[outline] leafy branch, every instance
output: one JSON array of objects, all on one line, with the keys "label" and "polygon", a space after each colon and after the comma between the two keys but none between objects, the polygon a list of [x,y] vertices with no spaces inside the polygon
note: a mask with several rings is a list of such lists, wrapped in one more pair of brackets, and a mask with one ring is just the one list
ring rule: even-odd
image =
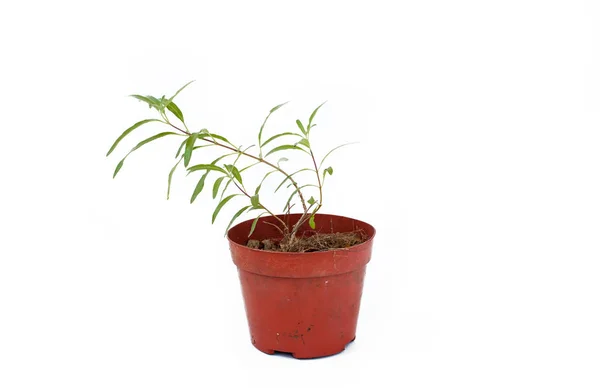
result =
[{"label": "leafy branch", "polygon": [[[169,98],[137,95],[131,97],[148,104],[149,108],[157,111],[160,118],[152,118],[140,121],[125,130],[115,141],[107,153],[107,157],[114,151],[122,140],[138,128],[146,124],[156,122],[169,126],[172,130],[168,132],[162,132],[143,140],[130,150],[116,166],[113,177],[117,175],[123,166],[125,160],[132,152],[157,139],[170,135],[184,137],[177,150],[176,155],[177,162],[171,169],[168,176],[167,199],[169,198],[173,174],[182,162],[189,174],[199,171],[203,172],[196,185],[190,200],[192,204],[202,191],[209,173],[218,174],[212,186],[212,199],[220,198],[212,216],[213,224],[222,209],[236,197],[245,197],[249,202],[235,213],[226,228],[226,232],[242,214],[256,211],[261,212],[253,221],[249,236],[253,233],[260,218],[267,214],[272,215],[279,225],[272,224],[281,232],[283,238],[281,246],[285,248],[285,242],[293,242],[300,227],[307,222],[314,230],[315,226],[314,216],[323,206],[323,187],[326,175],[333,175],[333,167],[323,168],[323,163],[330,154],[346,144],[337,147],[328,152],[318,165],[310,140],[311,130],[317,125],[313,123],[318,110],[325,104],[320,105],[312,112],[305,126],[300,120],[296,120],[296,125],[299,131],[289,131],[276,134],[263,141],[263,132],[271,115],[287,103],[280,104],[272,108],[264,120],[258,133],[258,155],[248,152],[254,145],[244,148],[235,145],[223,136],[205,129],[193,132],[187,127],[182,110],[174,102],[175,97],[191,83],[190,81]],[[266,207],[260,199],[260,191],[265,180],[274,172],[283,175],[284,179],[276,188],[275,193],[288,181],[287,189],[292,190],[284,210],[289,213],[294,204],[293,198],[297,197],[302,209],[301,218],[293,225],[289,225],[280,217]],[[312,166],[288,173],[279,165],[288,158],[282,157],[275,163],[266,158],[282,151],[299,151],[309,156]],[[270,168],[252,194],[246,189],[243,178],[243,173],[253,167],[262,164]],[[201,149],[216,146],[227,152],[209,163],[190,165],[193,155]],[[302,172],[313,172],[316,177],[316,183],[298,184],[295,177]],[[309,188],[318,190],[318,200],[311,196],[307,201],[304,191]],[[241,157],[251,160],[252,164],[240,169],[237,164]],[[284,139],[295,138],[295,142],[272,146],[274,141]],[[227,191],[232,183],[239,193],[226,195]],[[235,160],[226,164],[223,160],[235,156]],[[174,122],[171,116],[180,123]]]}]

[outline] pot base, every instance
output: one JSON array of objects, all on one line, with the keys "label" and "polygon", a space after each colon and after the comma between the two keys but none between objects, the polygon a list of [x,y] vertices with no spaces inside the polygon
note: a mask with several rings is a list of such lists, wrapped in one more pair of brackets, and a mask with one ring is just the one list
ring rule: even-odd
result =
[{"label": "pot base", "polygon": [[269,355],[280,354],[287,354],[291,356],[296,359],[312,359],[325,357],[332,356],[338,354],[342,352],[346,349],[349,344],[355,341],[356,337],[354,337],[351,341],[346,344],[342,349],[337,348],[329,350],[323,350],[318,354],[310,353],[303,353],[302,351],[296,352],[289,352],[273,349],[262,347],[253,340],[253,346],[260,351],[264,353]]}]

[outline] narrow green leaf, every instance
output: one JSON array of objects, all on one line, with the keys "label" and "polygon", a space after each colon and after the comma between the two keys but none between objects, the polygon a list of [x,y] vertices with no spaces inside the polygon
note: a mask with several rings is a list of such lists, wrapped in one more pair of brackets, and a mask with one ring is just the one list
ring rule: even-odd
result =
[{"label": "narrow green leaf", "polygon": [[289,159],[284,157],[282,158],[280,158],[277,163],[278,167],[279,166],[281,162],[285,162],[290,160]]},{"label": "narrow green leaf", "polygon": [[312,113],[309,119],[308,126],[308,132],[310,131],[311,125],[314,118],[316,114],[320,107],[321,107],[328,101],[325,101],[316,108]]},{"label": "narrow green leaf", "polygon": [[251,227],[248,237],[250,237],[254,231],[259,220],[263,215],[267,214],[267,212],[262,212],[264,213],[259,214],[255,219],[252,224]]},{"label": "narrow green leaf", "polygon": [[313,205],[316,201],[312,195],[308,200],[307,202],[311,205]]},{"label": "narrow green leaf", "polygon": [[176,157],[174,158],[178,158],[181,152],[187,141],[187,137],[186,139],[184,139],[180,145],[176,154]]},{"label": "narrow green leaf", "polygon": [[265,156],[265,158],[271,154],[281,151],[290,149],[295,150],[299,150],[305,152],[307,152],[305,150],[295,145],[283,145],[276,147],[269,151]]},{"label": "narrow green leaf", "polygon": [[254,163],[253,163],[245,167],[238,171],[240,171],[240,173],[241,173],[248,169],[257,165],[261,163],[262,162],[256,162]]},{"label": "narrow green leaf", "polygon": [[218,214],[224,205],[230,200],[236,196],[242,195],[240,194],[233,194],[229,196],[220,201],[220,202],[215,209],[212,216],[212,222],[214,225],[214,221],[215,221]]},{"label": "narrow green leaf", "polygon": [[177,105],[173,102],[169,102],[167,106],[167,109],[173,113],[183,124],[184,120],[183,114]]},{"label": "narrow green leaf", "polygon": [[327,174],[332,175],[333,173],[333,169],[332,167],[328,167],[323,171],[323,175],[322,184],[324,184],[325,178]]},{"label": "narrow green leaf", "polygon": [[154,108],[160,111],[161,107],[161,103],[156,98],[149,96],[136,95],[132,95],[130,96],[148,104],[150,108]]},{"label": "narrow green leaf", "polygon": [[232,174],[234,178],[238,180],[241,184],[243,184],[241,176],[238,170],[234,165],[230,164],[226,164],[225,166],[228,172]]},{"label": "narrow green leaf", "polygon": [[189,135],[189,136],[186,143],[184,154],[184,166],[186,167],[188,166],[191,159],[191,157],[194,145],[198,137],[198,132],[196,132]]},{"label": "narrow green leaf", "polygon": [[210,163],[210,164],[215,165],[220,161],[225,158],[231,156],[235,155],[237,153],[229,153],[224,155],[223,155],[217,158]]},{"label": "narrow green leaf", "polygon": [[284,133],[280,133],[275,135],[271,137],[262,144],[263,148],[265,146],[272,141],[280,137],[285,136],[293,136],[302,137],[299,134],[290,132],[286,132]]},{"label": "narrow green leaf", "polygon": [[172,135],[179,135],[178,133],[172,132],[163,132],[158,134],[144,140],[140,142],[134,147],[130,150],[127,156],[141,147],[146,144],[163,137],[165,136]]},{"label": "narrow green leaf", "polygon": [[304,127],[302,123],[298,118],[296,121],[296,123],[297,125],[303,134],[306,135],[307,133],[307,132]]},{"label": "narrow green leaf", "polygon": [[197,197],[203,189],[205,184],[205,180],[210,170],[207,170],[205,174],[203,174],[201,178],[199,180],[193,192],[192,196],[189,203],[193,203]]},{"label": "narrow green leaf", "polygon": [[312,229],[315,229],[316,228],[315,219],[314,221],[315,216],[314,214],[312,215],[311,216],[309,220],[309,224]]},{"label": "narrow green leaf", "polygon": [[270,114],[274,113],[277,110],[288,103],[289,101],[286,102],[281,104],[280,104],[274,107],[270,110]]},{"label": "narrow green leaf", "polygon": [[252,207],[257,209],[260,208],[261,208],[259,200],[259,195],[257,194],[251,197],[251,201]]},{"label": "narrow green leaf", "polygon": [[115,178],[118,172],[119,172],[123,165],[125,160],[125,158],[123,158],[117,165],[113,174],[113,179]]},{"label": "narrow green leaf", "polygon": [[155,97],[149,95],[145,97],[150,100],[156,106],[158,110],[162,110],[164,108],[163,103],[163,102]]},{"label": "narrow green leaf", "polygon": [[169,100],[170,102],[173,101],[176,96],[189,85],[195,81],[196,80],[193,80],[187,83],[178,90]]},{"label": "narrow green leaf", "polygon": [[162,137],[169,135],[178,135],[177,133],[171,132],[163,132],[158,134],[144,140],[140,142],[128,152],[128,154],[121,160],[117,166],[113,175],[113,179],[122,167],[125,160],[130,154],[138,149],[144,145]]},{"label": "narrow green leaf", "polygon": [[243,185],[243,183],[241,175],[238,169],[234,166],[232,166],[232,168],[231,172],[235,178],[239,181],[239,183]]},{"label": "narrow green leaf", "polygon": [[262,135],[263,130],[270,115],[281,107],[288,103],[289,102],[285,102],[285,103],[280,104],[272,108],[267,116],[263,122],[263,123],[259,131],[258,137],[258,141],[259,147],[262,147],[263,145],[261,141]]},{"label": "narrow green leaf", "polygon": [[277,192],[289,178],[293,176],[298,173],[305,171],[314,171],[313,169],[307,168],[303,168],[305,169],[301,169],[291,174],[282,181],[276,189],[275,192]]},{"label": "narrow green leaf", "polygon": [[310,145],[309,141],[305,138],[301,139],[297,144],[299,144],[303,145],[309,149],[310,149]]},{"label": "narrow green leaf", "polygon": [[221,200],[222,200],[230,184],[233,180],[231,177],[226,183],[224,188],[221,194],[220,199]]},{"label": "narrow green leaf", "polygon": [[201,170],[205,170],[218,171],[226,175],[226,171],[220,167],[210,164],[199,164],[188,168],[188,172],[192,172]]},{"label": "narrow green leaf", "polygon": [[214,146],[214,144],[205,144],[207,145],[195,146],[194,145],[193,150],[199,149],[202,148]]},{"label": "narrow green leaf", "polygon": [[112,146],[107,153],[106,156],[109,156],[114,150],[123,138],[129,134],[134,130],[144,124],[151,122],[161,122],[161,120],[155,119],[147,119],[138,122],[123,132],[116,140]]},{"label": "narrow green leaf", "polygon": [[232,218],[227,227],[225,231],[225,236],[232,225],[235,220],[245,211],[252,206],[246,206],[237,211]]},{"label": "narrow green leaf", "polygon": [[172,177],[174,172],[182,160],[182,158],[180,158],[170,171],[168,177],[168,185],[167,196],[167,200],[169,200],[170,196],[170,192]]},{"label": "narrow green leaf", "polygon": [[220,185],[225,177],[226,176],[222,176],[215,180],[213,187],[212,198],[215,199],[218,193]]},{"label": "narrow green leaf", "polygon": [[258,186],[256,187],[255,191],[255,195],[259,194],[259,192],[261,188],[262,184],[263,184],[267,177],[273,173],[277,172],[279,170],[273,170],[265,174],[265,175]]},{"label": "narrow green leaf", "polygon": [[357,143],[355,142],[350,142],[352,143],[347,143],[340,145],[336,147],[331,150],[324,156],[319,165],[319,171],[323,163],[330,154],[340,148],[348,145],[355,144]]},{"label": "narrow green leaf", "polygon": [[229,140],[224,137],[223,136],[212,133],[208,133],[207,136],[213,138],[213,140],[216,139],[220,140],[227,143],[232,146],[235,147]]}]

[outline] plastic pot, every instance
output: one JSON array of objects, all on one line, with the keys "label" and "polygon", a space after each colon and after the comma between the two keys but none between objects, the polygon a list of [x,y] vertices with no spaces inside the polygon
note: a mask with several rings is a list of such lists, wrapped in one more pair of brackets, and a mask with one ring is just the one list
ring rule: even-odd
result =
[{"label": "plastic pot", "polygon": [[[243,221],[229,230],[228,237],[232,258],[238,270],[252,344],[260,351],[270,354],[277,352],[291,353],[294,358],[314,358],[336,354],[344,350],[347,344],[355,339],[358,318],[366,267],[370,260],[375,229],[367,223],[350,218],[333,215],[317,214],[315,218],[317,226],[316,231],[325,233],[361,230],[369,237],[365,242],[348,248],[317,252],[291,253],[267,251],[245,247],[253,220]],[[280,234],[277,228],[261,221],[276,222],[273,217],[264,217],[259,221],[251,238],[259,240],[278,238]],[[300,218],[299,213],[287,216],[287,222],[293,224]],[[307,222],[299,233],[313,233]]]}]

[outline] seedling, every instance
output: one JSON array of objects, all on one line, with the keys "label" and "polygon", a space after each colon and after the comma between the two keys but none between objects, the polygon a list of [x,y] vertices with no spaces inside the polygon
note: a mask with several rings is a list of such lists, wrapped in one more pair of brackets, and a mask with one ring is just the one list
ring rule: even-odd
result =
[{"label": "seedling", "polygon": [[[256,214],[249,233],[250,238],[262,216],[271,215],[276,221],[273,225],[281,234],[281,250],[285,251],[293,246],[300,226],[308,222],[312,230],[316,228],[315,215],[323,206],[323,189],[326,176],[333,174],[333,167],[323,164],[333,152],[347,144],[340,145],[332,149],[318,162],[311,146],[311,132],[316,125],[314,120],[323,103],[316,107],[306,121],[296,120],[294,130],[264,137],[265,127],[270,116],[288,103],[279,104],[271,109],[259,129],[257,146],[253,145],[244,148],[236,145],[223,136],[205,129],[193,131],[188,128],[182,110],[175,104],[175,99],[192,81],[183,86],[171,98],[136,95],[132,97],[147,104],[158,113],[158,117],[143,120],[136,123],[123,132],[109,149],[107,156],[111,154],[123,139],[139,127],[152,122],[157,122],[167,126],[168,131],[158,133],[140,142],[121,159],[114,170],[113,179],[119,173],[129,155],[143,146],[155,140],[170,136],[178,136],[182,139],[175,156],[177,161],[168,174],[167,200],[169,198],[173,174],[182,163],[188,174],[202,172],[189,201],[193,203],[204,188],[209,174],[216,177],[212,185],[212,198],[218,202],[212,216],[212,224],[224,207],[232,203],[232,199],[239,196],[246,197],[246,204],[235,212],[226,228],[226,232],[242,214],[254,212]],[[283,212],[289,214],[293,206],[300,208],[301,216],[294,225],[288,225],[283,218],[264,203],[261,196],[261,189],[266,179],[278,177],[281,181],[275,191],[288,196]],[[250,169],[261,164],[267,166],[268,170],[258,185],[252,191],[244,182],[244,174]],[[292,172],[285,171],[281,164],[289,160],[281,156],[285,152],[298,154],[306,159],[308,166]],[[193,154],[202,153],[202,149],[208,147],[217,147],[223,153],[209,163],[190,165]],[[319,193],[306,199],[305,192],[309,189]],[[299,183],[298,178],[309,176],[313,178]],[[249,152],[253,148],[257,150],[253,153]],[[280,145],[281,140],[287,141]]]}]

